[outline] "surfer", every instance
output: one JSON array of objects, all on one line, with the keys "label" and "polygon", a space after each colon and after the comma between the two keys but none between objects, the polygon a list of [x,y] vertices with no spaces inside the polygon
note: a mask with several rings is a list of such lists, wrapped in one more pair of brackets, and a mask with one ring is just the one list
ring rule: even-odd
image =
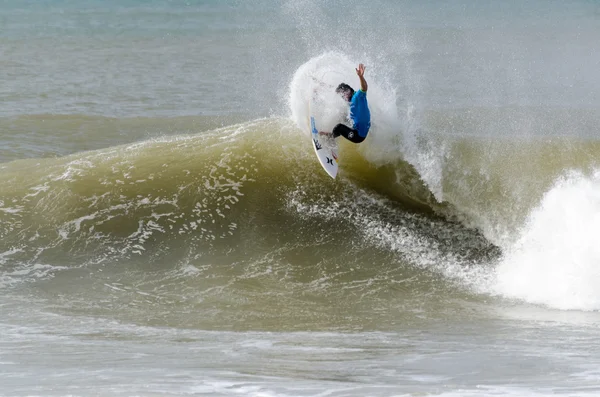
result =
[{"label": "surfer", "polygon": [[353,123],[352,128],[342,123],[336,125],[331,132],[319,132],[324,135],[331,135],[335,138],[342,136],[354,143],[361,143],[366,137],[369,131],[371,125],[370,120],[370,114],[366,94],[368,87],[366,80],[364,78],[365,67],[362,63],[355,69],[360,81],[360,90],[355,92],[352,87],[345,83],[341,83],[336,89],[336,93],[340,94],[349,104],[350,108],[350,119]]}]

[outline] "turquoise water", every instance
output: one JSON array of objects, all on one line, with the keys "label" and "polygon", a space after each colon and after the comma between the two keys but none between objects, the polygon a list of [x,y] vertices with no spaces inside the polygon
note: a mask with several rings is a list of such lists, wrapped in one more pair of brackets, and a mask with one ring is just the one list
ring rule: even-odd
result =
[{"label": "turquoise water", "polygon": [[[0,2],[0,329],[0,396],[67,395],[431,396],[591,396],[599,394],[600,255],[597,248],[600,178],[598,127],[600,120],[600,55],[594,50],[599,38],[600,6],[594,1],[275,1],[4,1]],[[357,86],[354,66],[366,63],[373,127],[366,142],[358,146],[340,142],[340,174],[334,182],[319,168],[306,135],[306,103],[314,82],[334,86],[342,80]],[[346,111],[334,95],[325,104],[332,114]]]}]

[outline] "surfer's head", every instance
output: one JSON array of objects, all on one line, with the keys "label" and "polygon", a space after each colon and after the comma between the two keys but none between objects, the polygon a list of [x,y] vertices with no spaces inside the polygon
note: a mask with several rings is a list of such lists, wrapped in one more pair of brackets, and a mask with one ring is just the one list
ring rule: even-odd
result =
[{"label": "surfer's head", "polygon": [[350,102],[354,93],[354,89],[347,84],[345,83],[341,83],[336,89],[336,93],[340,94],[347,102]]}]

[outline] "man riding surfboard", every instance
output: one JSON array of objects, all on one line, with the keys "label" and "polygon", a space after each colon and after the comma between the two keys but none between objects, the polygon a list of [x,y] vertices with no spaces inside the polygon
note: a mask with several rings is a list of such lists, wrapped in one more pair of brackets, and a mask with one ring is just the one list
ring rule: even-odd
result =
[{"label": "man riding surfboard", "polygon": [[365,67],[362,63],[355,69],[360,81],[360,89],[356,91],[346,83],[341,83],[336,89],[336,93],[340,94],[349,104],[350,108],[349,118],[353,123],[352,128],[342,123],[336,125],[331,132],[319,132],[324,135],[331,135],[335,138],[342,136],[354,143],[361,143],[367,136],[371,125],[370,118],[371,118],[366,95],[368,87],[367,83],[364,77]]}]

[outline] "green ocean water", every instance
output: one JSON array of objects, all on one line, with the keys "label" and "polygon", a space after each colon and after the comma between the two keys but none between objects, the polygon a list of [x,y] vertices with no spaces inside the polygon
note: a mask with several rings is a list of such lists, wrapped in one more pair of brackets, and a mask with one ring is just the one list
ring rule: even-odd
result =
[{"label": "green ocean water", "polygon": [[[226,395],[281,396],[504,395],[509,396],[596,395],[599,376],[598,311],[600,307],[597,239],[600,180],[598,169],[598,56],[589,50],[597,38],[597,6],[590,2],[385,2],[255,1],[79,2],[0,2],[0,297],[0,395]],[[340,174],[335,181],[325,174],[314,157],[306,127],[307,95],[314,80],[333,86],[342,80],[356,85],[353,67],[366,62],[373,127],[363,145],[340,142]],[[326,104],[332,115],[345,113],[344,105],[334,97]]]}]

